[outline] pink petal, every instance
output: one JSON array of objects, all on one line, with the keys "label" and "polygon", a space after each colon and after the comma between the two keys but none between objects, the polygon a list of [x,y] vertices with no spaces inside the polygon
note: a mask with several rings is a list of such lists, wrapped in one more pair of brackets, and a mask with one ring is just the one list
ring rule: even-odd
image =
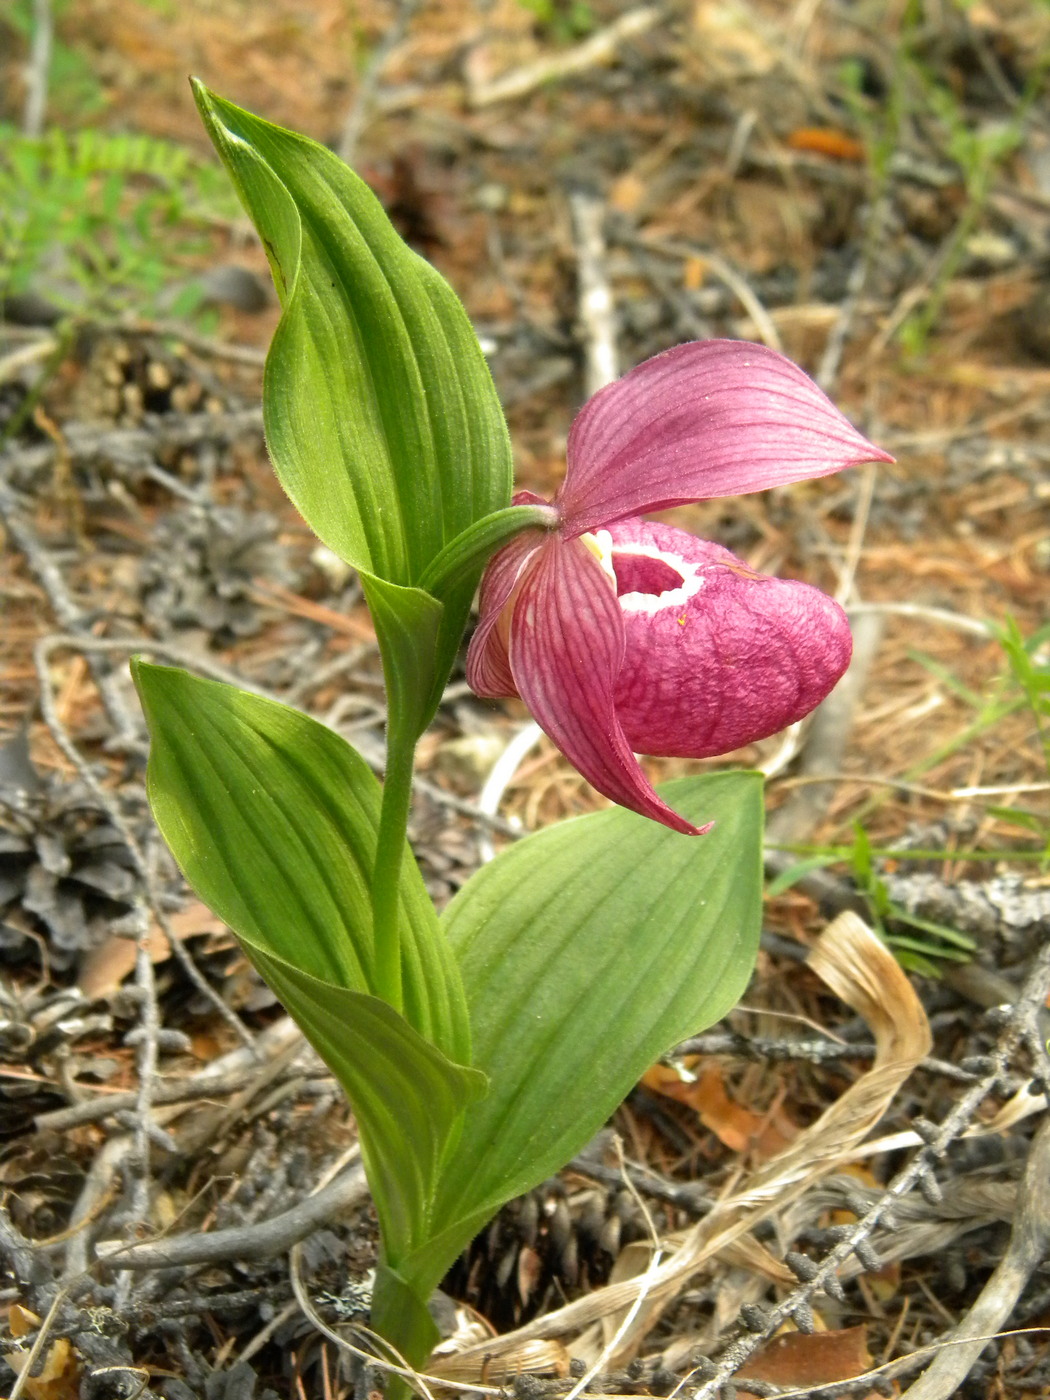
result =
[{"label": "pink petal", "polygon": [[683,344],[647,361],[591,398],[574,421],[568,441],[568,473],[556,500],[572,537],[623,518],[694,501],[751,492],[833,473],[860,462],[894,460],[866,440],[798,366],[767,347],[738,341],[716,340]]},{"label": "pink petal", "polygon": [[509,660],[517,690],[545,732],[594,787],[615,802],[685,834],[700,834],[710,828],[693,826],[661,802],[637,763],[620,725],[613,699],[624,653],[624,633],[621,612],[609,578],[584,544],[552,534],[530,561],[520,580],[510,623]]},{"label": "pink petal", "polygon": [[[498,625],[516,586],[531,557],[547,538],[545,531],[528,530],[515,537],[493,555],[485,569],[480,588],[479,604],[480,620],[469,644],[466,667],[467,682],[477,695],[491,698],[516,697],[517,693],[510,670],[505,637],[506,628]],[[524,491],[514,495],[513,504],[548,504],[540,497]]]},{"label": "pink petal", "polygon": [[846,616],[833,600],[807,584],[759,575],[724,548],[668,526],[630,519],[611,527],[613,566],[626,586],[643,580],[645,567],[670,569],[667,563],[631,551],[655,550],[683,561],[683,576],[699,565],[700,589],[682,602],[664,592],[664,607],[634,595],[621,596],[627,649],[616,687],[616,711],[628,743],[639,752],[663,756],[704,757],[726,753],[776,732],[806,715],[829,693],[848,665],[852,643]]}]

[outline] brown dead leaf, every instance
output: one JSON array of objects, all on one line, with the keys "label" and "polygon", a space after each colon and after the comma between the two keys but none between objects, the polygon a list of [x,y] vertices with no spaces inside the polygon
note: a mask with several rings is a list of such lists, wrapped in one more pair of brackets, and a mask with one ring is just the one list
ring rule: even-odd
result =
[{"label": "brown dead leaf", "polygon": [[[702,1122],[730,1150],[740,1153],[751,1151],[761,1160],[767,1159],[783,1149],[796,1135],[793,1126],[782,1112],[755,1112],[734,1101],[726,1089],[721,1069],[715,1064],[706,1065],[695,1079],[685,1079],[675,1067],[658,1064],[646,1072],[642,1082],[649,1089],[687,1105],[696,1111]],[[693,1057],[692,1064],[699,1063],[699,1057]]]},{"label": "brown dead leaf", "polygon": [[850,1379],[865,1372],[872,1365],[867,1343],[867,1330],[863,1325],[835,1331],[817,1332],[809,1335],[798,1332],[786,1332],[774,1337],[739,1370],[736,1377],[742,1382],[741,1393],[747,1394],[746,1380],[752,1379],[787,1387],[817,1386]]},{"label": "brown dead leaf", "polygon": [[8,1326],[13,1338],[22,1338],[40,1326],[41,1321],[40,1317],[19,1303],[13,1303],[8,1311]]},{"label": "brown dead leaf", "polygon": [[835,128],[807,128],[794,129],[787,137],[787,145],[794,150],[824,155],[834,159],[859,163],[865,159],[866,151],[862,142]]},{"label": "brown dead leaf", "polygon": [[[137,946],[135,940],[113,935],[88,954],[83,963],[78,981],[79,988],[88,999],[110,995],[134,969]],[[169,917],[169,922],[174,936],[180,939],[204,933],[221,933],[227,926],[199,900],[195,900]],[[168,938],[158,925],[154,923],[149,932],[149,948],[151,963],[163,963],[172,955]]]},{"label": "brown dead leaf", "polygon": [[434,1354],[425,1367],[427,1374],[447,1380],[468,1383],[480,1381],[488,1385],[501,1385],[511,1377],[526,1374],[566,1377],[569,1373],[570,1354],[558,1340],[524,1340],[511,1347],[502,1347],[500,1338],[493,1338],[453,1355]]},{"label": "brown dead leaf", "polygon": [[[79,1393],[79,1366],[70,1342],[64,1338],[59,1338],[48,1347],[37,1373],[24,1381],[23,1391],[31,1400],[76,1400]],[[19,1377],[30,1362],[31,1351],[8,1352],[4,1359]]]},{"label": "brown dead leaf", "polygon": [[628,171],[616,179],[610,187],[609,198],[610,207],[622,213],[635,214],[641,206],[647,193],[647,184],[636,173]]}]

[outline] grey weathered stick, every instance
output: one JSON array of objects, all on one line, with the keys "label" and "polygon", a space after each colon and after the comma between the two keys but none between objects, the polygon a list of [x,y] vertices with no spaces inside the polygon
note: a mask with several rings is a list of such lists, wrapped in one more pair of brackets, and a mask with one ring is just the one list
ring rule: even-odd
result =
[{"label": "grey weathered stick", "polygon": [[[175,1080],[159,1080],[153,1090],[153,1103],[159,1106],[224,1097],[242,1088],[261,1066],[283,1053],[298,1040],[306,1050],[306,1042],[290,1017],[285,1016],[261,1033],[253,1045],[244,1046],[221,1057],[198,1074]],[[138,1093],[134,1090],[113,1094],[106,1094],[36,1116],[35,1123],[39,1131],[59,1131],[128,1111],[135,1107]]]},{"label": "grey weathered stick", "polygon": [[930,1367],[904,1394],[900,1400],[945,1400],[955,1395],[987,1343],[986,1338],[1004,1326],[1032,1274],[1050,1250],[1050,1118],[1046,1118],[1034,1138],[1017,1201],[1012,1232],[1007,1251],[976,1300],[949,1339],[953,1344],[938,1353]]},{"label": "grey weathered stick", "polygon": [[53,43],[53,18],[50,0],[32,0],[32,36],[29,56],[25,71],[25,101],[23,111],[23,131],[26,136],[37,137],[42,135],[44,129],[50,68]]},{"label": "grey weathered stick", "polygon": [[891,1216],[895,1202],[912,1191],[931,1170],[935,1160],[963,1133],[987,1095],[993,1091],[1007,1070],[1011,1055],[1022,1045],[1030,1045],[1037,1033],[1038,1015],[1045,1004],[1050,980],[1050,942],[1040,949],[1017,1002],[1012,1008],[989,1056],[991,1068],[961,1095],[926,1147],[918,1151],[850,1230],[847,1236],[816,1265],[813,1275],[769,1310],[763,1330],[737,1339],[724,1352],[715,1370],[693,1394],[690,1400],[716,1400],[724,1387],[749,1357],[823,1287],[824,1280],[836,1272],[852,1253],[868,1241],[884,1218]]},{"label": "grey weathered stick", "polygon": [[610,24],[569,49],[550,54],[537,61],[514,70],[490,82],[474,85],[467,90],[470,104],[476,108],[524,96],[543,85],[596,67],[612,58],[621,42],[644,32],[655,25],[662,15],[654,5],[626,11]]},{"label": "grey weathered stick", "polygon": [[420,4],[420,0],[400,0],[394,20],[369,57],[366,67],[359,77],[358,87],[335,148],[337,154],[348,166],[354,164],[360,137],[376,104],[376,95],[384,67],[397,46],[401,43]]},{"label": "grey weathered stick", "polygon": [[[877,1051],[873,1042],[843,1042],[826,1039],[793,1039],[789,1037],[751,1036],[736,1032],[715,1030],[692,1037],[676,1046],[673,1055],[727,1055],[755,1061],[806,1061],[814,1064],[853,1059],[871,1060]],[[965,1084],[974,1082],[977,1076],[950,1062],[927,1056],[918,1067]]]},{"label": "grey weathered stick", "polygon": [[605,202],[587,191],[577,190],[570,194],[569,201],[577,260],[578,315],[585,351],[585,396],[589,398],[617,378],[619,373],[616,337],[615,303],[606,268],[606,248],[603,231]]},{"label": "grey weathered stick", "polygon": [[[584,396],[588,398],[619,377],[619,361],[616,337],[616,306],[607,271],[604,231],[605,202],[592,193],[577,189],[569,197],[577,266],[578,326],[585,354]],[[498,819],[498,811],[507,788],[527,754],[543,735],[540,726],[532,721],[514,735],[486,779],[479,798],[478,810],[495,823]],[[479,835],[478,846],[481,863],[489,863],[496,854],[490,830],[483,828]],[[518,838],[525,833],[511,829]]]},{"label": "grey weathered stick", "polygon": [[48,1266],[45,1258],[37,1246],[20,1232],[11,1220],[5,1208],[0,1205],[0,1257],[6,1258],[14,1275],[24,1286],[29,1287],[46,1279],[48,1272]]},{"label": "grey weathered stick", "polygon": [[101,1259],[116,1268],[138,1270],[223,1263],[233,1260],[261,1260],[277,1256],[367,1198],[368,1190],[362,1165],[356,1163],[321,1190],[284,1212],[249,1226],[234,1227],[209,1233],[194,1233],[128,1246],[107,1246],[98,1251]]},{"label": "grey weathered stick", "polygon": [[[864,692],[883,629],[882,619],[877,614],[864,614],[854,625],[854,655],[845,676],[817,710],[811,723],[800,766],[800,775],[807,777],[817,777],[838,771],[841,767],[852,724],[853,714]],[[786,844],[803,840],[825,814],[833,789],[830,784],[814,783],[798,787],[790,799],[769,817],[767,835],[770,844]],[[782,863],[782,853],[767,852],[767,865],[775,867]],[[795,857],[789,856],[787,863],[794,863]]]}]

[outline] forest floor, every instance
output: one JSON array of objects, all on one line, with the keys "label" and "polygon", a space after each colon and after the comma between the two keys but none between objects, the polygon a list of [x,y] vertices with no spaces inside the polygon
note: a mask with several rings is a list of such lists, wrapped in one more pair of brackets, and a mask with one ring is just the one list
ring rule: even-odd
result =
[{"label": "forest floor", "polygon": [[[1046,1126],[1050,809],[1050,125],[1046,104],[1050,11],[1034,1],[705,0],[628,8],[616,0],[442,0],[438,3],[84,0],[58,14],[47,115],[58,130],[146,134],[111,193],[105,158],[80,146],[62,185],[55,153],[14,158],[26,72],[31,7],[0,49],[9,106],[0,177],[30,191],[35,243],[4,242],[0,356],[0,1081],[0,1340],[14,1394],[45,1400],[82,1396],[337,1397],[376,1383],[353,1351],[376,1229],[352,1167],[355,1128],[343,1100],[217,919],[185,887],[153,832],[144,795],[145,732],[125,663],[138,651],[296,703],[380,757],[384,711],[374,634],[354,576],[319,549],[270,474],[261,435],[262,357],[278,319],[262,252],[213,167],[185,77],[337,148],[375,188],[403,236],[446,275],[474,319],[507,412],[519,485],[549,496],[562,476],[567,431],[601,347],[625,370],[677,342],[720,335],[762,341],[798,360],[895,464],[669,513],[675,523],[730,547],[758,570],[810,580],[846,604],[857,655],[846,682],[810,725],[716,761],[652,761],[654,779],[736,765],[767,771],[768,891],[760,962],[741,1007],[647,1075],[585,1158],[499,1216],[449,1277],[445,1376],[526,1396],[566,1394],[593,1362],[592,1394],[1016,1396],[1050,1395],[1050,1135]],[[528,714],[472,697],[458,670],[420,751],[412,840],[429,889],[443,903],[500,843],[604,803],[543,738],[478,810],[482,785]],[[626,1295],[603,1290],[643,1275],[656,1233],[664,1250],[687,1249],[751,1183],[769,1194],[749,1233],[698,1255],[628,1347],[614,1337]],[[587,317],[579,288],[589,276],[611,291],[614,335]],[[137,932],[128,915],[145,898],[153,925]],[[884,941],[855,944],[858,913]]]}]

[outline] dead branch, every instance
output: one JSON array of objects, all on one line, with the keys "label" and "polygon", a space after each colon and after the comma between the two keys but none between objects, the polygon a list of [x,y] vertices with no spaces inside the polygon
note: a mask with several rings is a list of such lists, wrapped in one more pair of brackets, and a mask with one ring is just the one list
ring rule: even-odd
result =
[{"label": "dead branch", "polygon": [[370,54],[364,71],[360,74],[356,92],[335,148],[337,154],[347,165],[354,166],[359,140],[374,107],[384,68],[394,51],[403,40],[414,16],[419,8],[420,0],[400,0],[393,22]]},{"label": "dead branch", "polygon": [[478,108],[524,96],[542,86],[591,69],[611,60],[624,40],[644,33],[661,19],[659,8],[646,6],[626,12],[615,21],[569,49],[548,55],[490,82],[472,84],[467,88],[471,107]]},{"label": "dead branch", "polygon": [[986,1337],[998,1331],[1008,1319],[1031,1276],[1050,1249],[1050,1117],[1044,1121],[1032,1143],[1027,1168],[1019,1192],[1012,1233],[1006,1253],[950,1339],[953,1345],[938,1353],[929,1369],[904,1394],[901,1400],[946,1400],[957,1391],[986,1345]]},{"label": "dead branch", "polygon": [[[809,728],[800,766],[800,776],[805,779],[818,779],[841,768],[856,709],[865,690],[883,630],[881,619],[873,615],[864,615],[854,627],[854,654],[846,674],[816,712]],[[830,785],[817,781],[799,787],[784,805],[771,814],[767,824],[767,837],[771,845],[803,841],[825,814],[831,795]],[[766,851],[767,868],[774,869],[785,864],[783,853]]]},{"label": "dead branch", "polygon": [[368,1198],[368,1190],[362,1166],[357,1162],[319,1191],[288,1210],[248,1226],[240,1226],[208,1233],[190,1233],[133,1245],[105,1245],[98,1248],[99,1257],[115,1268],[139,1271],[180,1266],[195,1266],[223,1263],[233,1260],[263,1260],[279,1255]]},{"label": "dead branch", "polygon": [[616,379],[619,373],[616,337],[615,303],[606,268],[606,250],[603,230],[605,203],[594,195],[578,189],[569,195],[569,201],[577,261],[578,317],[585,348],[584,392],[587,399]]},{"label": "dead branch", "polygon": [[[258,1035],[253,1046],[241,1048],[219,1058],[197,1074],[178,1080],[158,1080],[153,1089],[153,1104],[160,1106],[223,1098],[241,1089],[262,1066],[287,1053],[289,1049],[306,1050],[306,1043],[291,1017],[283,1017]],[[135,1107],[137,1090],[104,1095],[39,1115],[35,1120],[38,1131],[58,1131],[121,1114]]]},{"label": "dead branch", "polygon": [[25,99],[23,113],[23,133],[30,138],[43,135],[46,113],[47,96],[54,32],[54,22],[50,0],[33,0],[32,7],[33,26],[29,57],[25,72]]},{"label": "dead branch", "polygon": [[[846,1042],[818,1039],[794,1039],[790,1037],[752,1036],[740,1032],[715,1030],[692,1037],[677,1046],[672,1055],[732,1056],[753,1061],[801,1061],[817,1064],[856,1059],[871,1060],[877,1052],[875,1042]],[[963,1083],[973,1083],[978,1076],[954,1064],[928,1055],[917,1068]]]}]

